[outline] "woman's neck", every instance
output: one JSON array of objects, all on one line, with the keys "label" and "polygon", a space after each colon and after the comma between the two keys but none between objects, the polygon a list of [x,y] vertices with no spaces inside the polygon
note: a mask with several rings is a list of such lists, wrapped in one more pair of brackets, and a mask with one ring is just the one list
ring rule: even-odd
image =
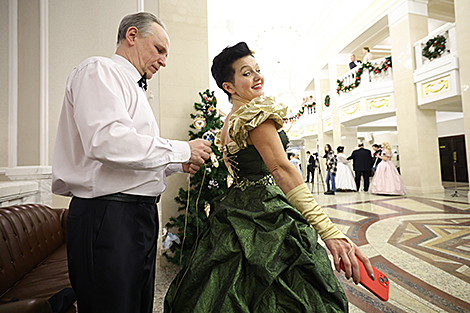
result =
[{"label": "woman's neck", "polygon": [[245,100],[247,99],[237,98],[239,97],[235,98],[236,97],[232,98],[232,112],[234,112],[241,108],[243,106],[249,103],[251,101]]}]

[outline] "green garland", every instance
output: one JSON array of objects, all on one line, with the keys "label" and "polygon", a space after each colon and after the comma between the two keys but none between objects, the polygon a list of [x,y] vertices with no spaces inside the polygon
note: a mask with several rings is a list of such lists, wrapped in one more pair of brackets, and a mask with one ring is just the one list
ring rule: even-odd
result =
[{"label": "green garland", "polygon": [[298,112],[298,113],[292,116],[287,118],[283,118],[284,123],[296,121],[298,119],[304,114],[306,108],[314,108],[316,104],[314,101],[313,103],[309,104],[307,104],[303,105],[301,109]]},{"label": "green garland", "polygon": [[324,103],[326,107],[329,107],[330,103],[330,97],[331,96],[327,95],[325,97]]},{"label": "green garland", "polygon": [[445,36],[441,35],[440,35],[428,40],[425,45],[422,51],[422,56],[426,57],[427,59],[431,61],[436,58],[441,56],[446,50],[446,40]]},{"label": "green garland", "polygon": [[370,71],[368,72],[373,72],[377,74],[387,70],[392,67],[392,64],[391,57],[386,57],[384,62],[380,64],[380,65],[376,67],[371,64],[370,62],[364,63],[360,66],[355,75],[355,81],[349,85],[348,86],[344,86],[344,81],[337,79],[337,94],[340,94],[340,92],[348,92],[359,86],[361,82],[361,76],[363,73],[364,69],[368,69]]}]

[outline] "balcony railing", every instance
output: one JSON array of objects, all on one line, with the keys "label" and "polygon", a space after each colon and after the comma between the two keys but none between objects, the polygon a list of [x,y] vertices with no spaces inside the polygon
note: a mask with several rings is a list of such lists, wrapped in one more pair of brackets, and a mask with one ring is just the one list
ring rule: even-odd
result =
[{"label": "balcony railing", "polygon": [[389,81],[393,80],[392,72],[391,67],[391,57],[384,57],[386,58],[377,59],[350,70],[344,74],[337,78],[337,93],[341,96],[345,94],[367,85],[370,83],[389,80]]},{"label": "balcony railing", "polygon": [[417,70],[427,64],[434,61],[440,58],[435,58],[431,60],[423,55],[423,49],[425,48],[428,41],[437,37],[438,36],[443,36],[446,40],[445,48],[443,54],[439,57],[443,57],[450,54],[457,55],[456,36],[456,32],[455,23],[448,23],[437,29],[431,33],[426,37],[420,40],[414,44],[415,55],[416,67]]},{"label": "balcony railing", "polygon": [[458,53],[456,43],[456,31],[455,24],[447,23],[426,37],[420,40],[414,44],[416,68],[414,72],[414,80],[416,87],[419,107],[425,109],[462,112]]}]

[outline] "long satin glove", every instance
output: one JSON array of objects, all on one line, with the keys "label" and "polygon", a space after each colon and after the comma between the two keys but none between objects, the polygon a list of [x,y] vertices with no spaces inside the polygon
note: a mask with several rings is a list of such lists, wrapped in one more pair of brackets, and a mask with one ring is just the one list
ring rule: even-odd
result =
[{"label": "long satin glove", "polygon": [[306,219],[315,229],[322,239],[323,241],[334,238],[347,240],[351,243],[349,239],[334,225],[313,197],[306,184],[301,184],[288,192],[286,196],[289,201],[295,208],[299,210]]},{"label": "long satin glove", "polygon": [[[332,254],[335,267],[338,272],[340,272],[340,260],[343,260],[345,268],[345,275],[347,279],[352,278],[357,285],[360,281],[360,274],[359,265],[355,256],[363,262],[369,276],[374,280],[374,272],[369,260],[363,252],[347,237],[335,226],[313,197],[306,184],[301,184],[288,192],[286,196],[289,201],[295,208],[299,210],[306,219],[315,229],[325,243]],[[345,251],[342,247],[341,241],[347,241],[351,248]]]}]

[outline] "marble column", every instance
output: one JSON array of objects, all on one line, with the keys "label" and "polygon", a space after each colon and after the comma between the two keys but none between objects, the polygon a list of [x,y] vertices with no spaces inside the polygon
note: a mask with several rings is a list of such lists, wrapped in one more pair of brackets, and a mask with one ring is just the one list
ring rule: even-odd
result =
[{"label": "marble column", "polygon": [[[317,103],[316,108],[317,119],[318,141],[318,150],[314,151],[319,153],[320,160],[324,152],[324,147],[326,143],[330,143],[333,141],[333,137],[332,133],[327,133],[324,131],[324,127],[322,115],[325,108],[324,103],[324,99],[325,95],[330,89],[329,78],[329,74],[327,70],[323,70],[325,71],[321,71],[317,77],[315,77],[315,87]],[[324,162],[320,162],[321,169],[324,174],[326,170]]]},{"label": "marble column", "polygon": [[[470,2],[467,0],[454,0],[457,41],[457,46],[459,58],[459,71],[461,87],[462,107],[464,115],[464,122],[465,138],[467,162],[467,167],[469,175],[469,182],[470,180],[470,20],[468,17],[470,13]],[[470,196],[470,192],[469,190],[468,196]]]},{"label": "marble column", "polygon": [[343,125],[341,125],[341,145],[344,146],[344,153],[348,156],[350,155],[354,148],[356,148],[358,143],[357,136],[357,127],[346,127]]},{"label": "marble column", "polygon": [[[329,78],[330,102],[330,106],[332,110],[333,137],[333,141],[331,142],[332,148],[336,151],[337,146],[344,145],[343,141],[343,137],[350,138],[351,133],[348,129],[347,133],[347,137],[342,131],[346,131],[344,126],[341,125],[340,120],[340,116],[338,106],[338,95],[336,92],[337,85],[336,81],[339,76],[347,72],[349,69],[348,62],[349,64],[349,55],[337,55],[332,58],[328,64]],[[357,137],[357,131],[356,134]]]},{"label": "marble column", "polygon": [[413,78],[415,66],[413,44],[417,41],[428,35],[427,1],[419,0],[408,0],[400,2],[388,15],[393,64],[394,86],[399,147],[400,151],[400,167],[403,180],[409,192],[436,192],[443,191],[441,178],[436,116],[435,110],[423,110],[418,107],[416,88]]}]

